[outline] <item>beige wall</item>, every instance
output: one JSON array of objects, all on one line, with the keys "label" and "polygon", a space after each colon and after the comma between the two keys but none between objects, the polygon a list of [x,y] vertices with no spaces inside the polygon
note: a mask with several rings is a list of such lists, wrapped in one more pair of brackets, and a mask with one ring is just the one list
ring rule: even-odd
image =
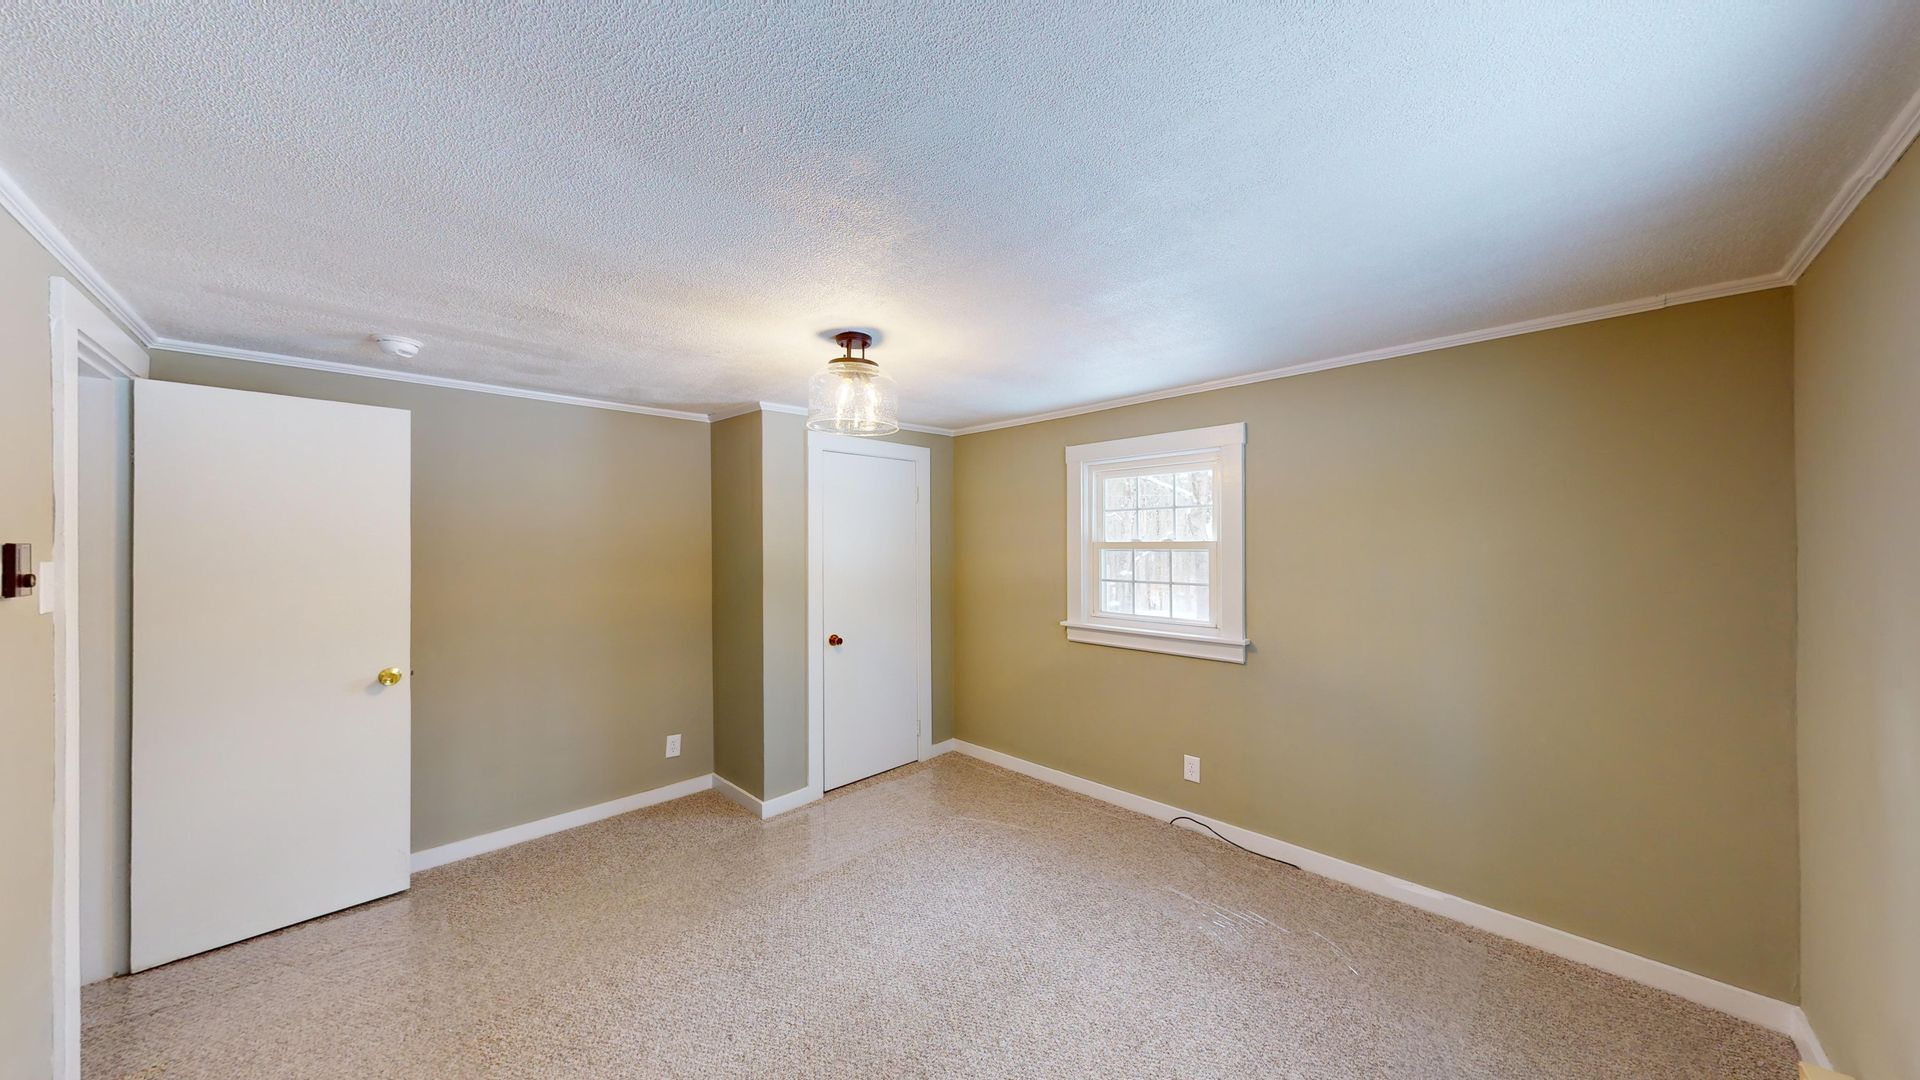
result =
[{"label": "beige wall", "polygon": [[[48,1076],[52,1059],[52,865],[54,745],[52,620],[39,614],[37,597],[0,601],[0,868],[0,1046],[0,1078]],[[50,278],[72,276],[11,217],[0,213],[0,541],[33,543],[36,561],[52,560],[53,469],[51,397]]]},{"label": "beige wall", "polygon": [[[640,792],[711,771],[713,722],[709,431],[700,423],[189,355],[155,353],[155,378],[410,409],[413,414],[414,676],[413,843],[419,850]],[[683,734],[683,755],[664,758],[665,736]]]},{"label": "beige wall", "polygon": [[762,416],[763,538],[765,557],[765,788],[763,796],[772,798],[804,788],[808,782],[807,615],[807,580],[806,437],[804,416],[763,411]]},{"label": "beige wall", "polygon": [[[1776,997],[1795,998],[1797,920],[1793,724],[1794,553],[1790,297],[1771,291],[959,438],[956,452],[958,737],[1208,815]],[[1244,666],[1065,642],[1064,446],[1237,421],[1247,422],[1248,628],[1256,647]],[[1202,757],[1204,784],[1181,780],[1182,754]]]},{"label": "beige wall", "polygon": [[758,798],[764,790],[763,661],[764,626],[762,513],[761,508],[761,414],[755,411],[711,425],[711,481],[712,487],[714,772]]},{"label": "beige wall", "polygon": [[[32,597],[0,601],[0,867],[0,1031],[0,1077],[47,1076],[51,1065],[51,941],[54,742],[52,628]],[[37,560],[52,558],[52,479],[49,278],[65,272],[12,218],[0,214],[0,541],[33,543]]]},{"label": "beige wall", "polygon": [[1867,1080],[1920,1077],[1920,849],[1920,164],[1911,151],[1865,200],[1801,281],[1795,293],[1800,605],[1799,644],[1799,748],[1802,867],[1803,1006],[1838,1068]]}]

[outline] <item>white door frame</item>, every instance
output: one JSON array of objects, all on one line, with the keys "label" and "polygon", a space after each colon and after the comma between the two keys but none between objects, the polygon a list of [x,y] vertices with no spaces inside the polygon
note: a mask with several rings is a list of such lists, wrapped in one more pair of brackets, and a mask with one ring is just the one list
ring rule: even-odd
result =
[{"label": "white door frame", "polygon": [[919,580],[911,596],[902,599],[913,606],[912,623],[917,638],[916,657],[917,758],[923,762],[931,756],[932,679],[931,672],[930,453],[929,448],[860,437],[809,431],[807,454],[808,573],[808,784],[803,802],[818,798],[824,793],[825,629],[823,585],[825,565],[823,501],[813,477],[820,475],[827,454],[848,454],[908,461],[914,465],[916,496],[914,539]]},{"label": "white door frame", "polygon": [[52,572],[42,578],[41,610],[52,614],[55,645],[55,730],[53,932],[53,1076],[62,1080],[77,1080],[80,1075],[79,823],[80,669],[79,494],[80,490],[79,379],[88,375],[125,380],[148,378],[150,360],[145,350],[71,282],[56,276],[50,279],[51,401],[55,487]]}]

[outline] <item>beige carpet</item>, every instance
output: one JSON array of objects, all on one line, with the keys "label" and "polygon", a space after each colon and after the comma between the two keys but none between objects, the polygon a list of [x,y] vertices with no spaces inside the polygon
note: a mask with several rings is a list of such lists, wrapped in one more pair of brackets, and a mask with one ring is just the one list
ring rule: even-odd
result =
[{"label": "beige carpet", "polygon": [[1683,1001],[953,754],[856,785],[806,809],[763,824],[710,792],[424,873],[406,894],[85,991],[84,1064],[88,1078],[289,1077],[1446,1077],[1792,1078],[1794,1055],[1788,1039]]}]

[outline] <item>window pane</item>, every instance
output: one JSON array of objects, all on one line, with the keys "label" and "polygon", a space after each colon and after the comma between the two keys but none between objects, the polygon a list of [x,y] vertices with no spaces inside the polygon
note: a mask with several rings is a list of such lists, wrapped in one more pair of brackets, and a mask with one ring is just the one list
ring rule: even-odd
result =
[{"label": "window pane", "polygon": [[1176,504],[1181,506],[1212,505],[1212,470],[1199,470],[1176,474],[1175,480],[1176,496]]},{"label": "window pane", "polygon": [[1192,550],[1172,552],[1172,582],[1205,585],[1210,583],[1209,552]]},{"label": "window pane", "polygon": [[1132,577],[1134,554],[1131,550],[1103,550],[1101,554],[1101,565],[1100,578],[1112,580],[1126,580]]},{"label": "window pane", "polygon": [[[1210,541],[1215,540],[1211,507],[1194,507],[1175,509],[1176,521],[1173,538],[1182,541]],[[1143,511],[1143,521],[1146,513],[1165,513],[1165,511]],[[1153,537],[1142,536],[1142,539],[1163,539],[1158,535]]]},{"label": "window pane", "polygon": [[1137,583],[1133,585],[1134,595],[1134,614],[1150,616],[1167,617],[1170,613],[1170,586],[1165,584],[1147,584]]},{"label": "window pane", "polygon": [[1132,476],[1123,478],[1109,478],[1104,480],[1103,509],[1110,510],[1130,509],[1135,507],[1135,480]]},{"label": "window pane", "polygon": [[1155,474],[1138,477],[1138,489],[1139,507],[1171,507],[1174,503],[1172,474]]},{"label": "window pane", "polygon": [[1124,582],[1103,582],[1101,586],[1101,608],[1104,612],[1118,614],[1132,614],[1132,586]]},{"label": "window pane", "polygon": [[1136,552],[1135,580],[1149,582],[1170,582],[1170,552],[1163,550],[1142,550]]},{"label": "window pane", "polygon": [[1108,512],[1104,514],[1104,533],[1102,538],[1107,541],[1131,541],[1135,539],[1135,529],[1136,511]]},{"label": "window pane", "polygon": [[1174,618],[1205,621],[1210,618],[1209,609],[1209,590],[1206,586],[1188,585],[1175,585],[1171,587],[1172,597],[1172,614]]},{"label": "window pane", "polygon": [[[1162,541],[1172,539],[1174,532],[1174,516],[1176,511],[1172,509],[1144,509],[1137,512],[1139,519],[1135,539],[1142,541]],[[1192,511],[1178,511],[1183,514]]]}]

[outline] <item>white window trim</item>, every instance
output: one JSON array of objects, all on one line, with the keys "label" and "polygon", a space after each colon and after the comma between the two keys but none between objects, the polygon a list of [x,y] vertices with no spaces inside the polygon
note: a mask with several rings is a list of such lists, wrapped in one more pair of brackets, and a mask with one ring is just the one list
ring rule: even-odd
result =
[{"label": "white window trim", "polygon": [[[1245,424],[1241,423],[1067,447],[1068,561],[1067,616],[1062,622],[1068,641],[1244,664],[1248,640],[1245,635],[1244,539],[1244,460]],[[1217,600],[1217,626],[1211,627],[1157,620],[1152,624],[1100,615],[1096,605],[1097,569],[1088,555],[1098,527],[1092,519],[1097,503],[1091,484],[1097,470],[1126,463],[1152,464],[1156,459],[1190,458],[1198,453],[1216,457],[1215,510],[1217,566],[1213,568],[1212,597]]]}]

